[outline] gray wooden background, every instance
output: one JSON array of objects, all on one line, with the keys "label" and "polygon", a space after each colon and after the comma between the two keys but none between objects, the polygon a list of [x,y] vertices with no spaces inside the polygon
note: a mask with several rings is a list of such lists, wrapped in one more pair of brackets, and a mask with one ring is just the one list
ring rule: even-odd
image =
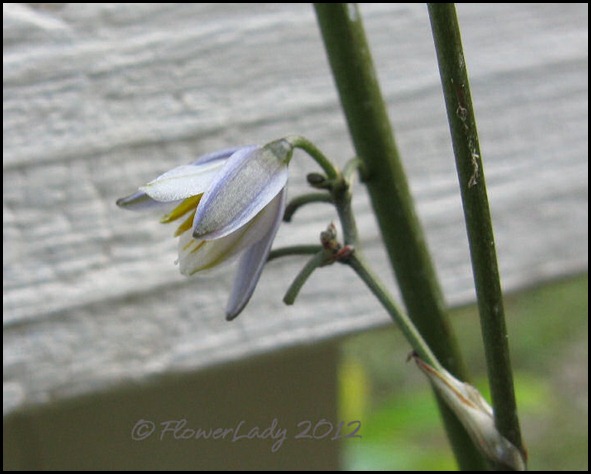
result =
[{"label": "gray wooden background", "polygon": [[[296,258],[269,264],[250,305],[236,321],[227,324],[223,315],[233,268],[188,280],[178,273],[172,229],[158,224],[157,217],[124,212],[115,207],[115,200],[173,166],[186,163],[199,154],[234,145],[268,141],[292,133],[305,135],[341,163],[351,156],[352,150],[311,7],[306,4],[58,4],[4,4],[3,29],[3,166],[4,412],[77,394],[88,393],[168,373],[180,373],[285,347],[311,343],[390,322],[379,306],[344,267],[325,268],[314,275],[293,307],[284,307],[281,296],[304,261]],[[509,291],[588,269],[588,4],[467,4],[458,6],[476,108],[504,287]],[[421,4],[362,4],[361,10],[412,188],[447,300],[452,306],[472,300],[474,294],[459,195],[426,8]],[[335,215],[321,204],[302,211],[292,224],[281,227],[276,245],[317,242],[317,235]],[[358,185],[355,201],[365,251],[385,280],[394,285],[363,188]],[[294,160],[289,188],[292,196],[305,190],[304,174],[316,168],[304,155]]]}]

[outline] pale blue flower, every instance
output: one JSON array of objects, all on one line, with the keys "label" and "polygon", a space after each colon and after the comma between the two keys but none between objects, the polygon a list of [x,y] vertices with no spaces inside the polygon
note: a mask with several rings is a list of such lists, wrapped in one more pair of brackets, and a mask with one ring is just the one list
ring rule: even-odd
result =
[{"label": "pale blue flower", "polygon": [[203,156],[192,163],[174,168],[144,186],[137,192],[116,202],[122,208],[139,210],[156,208],[168,211],[161,220],[165,224],[184,217],[174,236],[179,236],[179,266],[182,274],[189,275],[215,267],[242,254],[226,311],[227,319],[232,319],[240,313],[251,297],[262,272],[284,212],[288,171],[287,167],[293,148],[286,140],[278,140],[262,147],[254,145],[223,150]]}]

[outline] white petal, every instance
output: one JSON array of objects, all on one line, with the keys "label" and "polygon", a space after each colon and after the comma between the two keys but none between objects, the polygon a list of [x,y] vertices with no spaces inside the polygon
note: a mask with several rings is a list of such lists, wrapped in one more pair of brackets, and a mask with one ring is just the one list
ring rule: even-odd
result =
[{"label": "white petal", "polygon": [[284,188],[268,205],[263,212],[267,213],[267,218],[272,218],[272,223],[271,227],[265,236],[259,241],[246,250],[239,263],[233,286],[231,295],[226,310],[226,316],[227,320],[231,320],[238,316],[250,299],[255,289],[270,251],[275,236],[282,221],[285,205],[285,201],[286,193]]},{"label": "white petal", "polygon": [[240,230],[222,239],[208,241],[192,238],[190,230],[181,235],[179,239],[179,260],[180,272],[186,276],[190,276],[197,272],[207,270],[231,261],[246,247],[242,245],[244,230]]},{"label": "white petal", "polygon": [[243,148],[230,157],[221,171],[216,176],[204,195],[195,215],[193,234],[196,238],[217,239],[226,236],[244,225],[252,219],[285,187],[288,176],[287,162],[267,147]]},{"label": "white petal", "polygon": [[135,211],[140,211],[154,209],[163,210],[171,207],[171,203],[159,202],[152,199],[144,192],[139,191],[131,195],[118,199],[116,204],[123,209]]},{"label": "white petal", "polygon": [[201,164],[183,165],[172,169],[139,189],[156,201],[165,202],[180,200],[205,192],[216,175],[223,167],[226,161],[222,160],[216,160]]}]

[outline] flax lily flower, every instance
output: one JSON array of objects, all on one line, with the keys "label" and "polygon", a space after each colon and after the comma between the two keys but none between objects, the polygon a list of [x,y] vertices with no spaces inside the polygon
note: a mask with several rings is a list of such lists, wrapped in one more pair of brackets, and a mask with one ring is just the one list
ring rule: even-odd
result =
[{"label": "flax lily flower", "polygon": [[235,318],[243,309],[252,295],[262,272],[284,212],[287,180],[288,175],[287,166],[294,148],[285,140],[278,140],[261,147],[254,145],[223,150],[203,156],[190,164],[174,168],[139,189],[136,193],[118,200],[117,204],[124,209],[139,210],[155,208],[168,211],[161,220],[162,224],[182,220],[175,233],[179,238],[179,266],[182,274],[189,276],[200,271],[207,270],[229,261],[241,254],[240,260],[226,311],[227,320]]}]

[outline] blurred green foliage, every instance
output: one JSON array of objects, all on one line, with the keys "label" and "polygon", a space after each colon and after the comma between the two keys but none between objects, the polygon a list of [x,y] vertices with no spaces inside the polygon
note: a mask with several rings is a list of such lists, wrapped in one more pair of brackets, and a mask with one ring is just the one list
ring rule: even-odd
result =
[{"label": "blurred green foliage", "polygon": [[[588,276],[584,275],[523,291],[505,298],[506,312],[519,412],[523,435],[528,448],[530,470],[588,470]],[[454,470],[456,466],[441,424],[429,385],[415,365],[404,363],[410,348],[398,331],[391,327],[352,337],[343,344],[343,362],[341,366],[340,414],[343,420],[360,420],[362,440],[343,440],[344,468],[351,470]],[[454,309],[452,320],[472,376],[472,381],[489,401],[479,323],[476,306]]]}]

